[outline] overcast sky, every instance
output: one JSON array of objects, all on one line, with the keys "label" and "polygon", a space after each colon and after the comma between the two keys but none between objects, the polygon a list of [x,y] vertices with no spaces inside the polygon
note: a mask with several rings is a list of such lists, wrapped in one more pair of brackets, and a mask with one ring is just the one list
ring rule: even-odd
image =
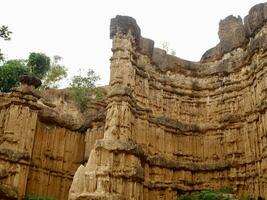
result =
[{"label": "overcast sky", "polygon": [[198,61],[206,50],[214,46],[218,43],[218,21],[232,14],[236,16],[239,15],[243,18],[252,6],[265,1],[253,0],[183,0],[95,0],[1,0],[0,24],[9,26],[9,29],[13,32],[11,41],[0,41],[0,47],[5,55],[8,59],[19,58],[27,58],[30,52],[43,52],[49,56],[60,55],[63,59],[62,63],[68,68],[70,75],[77,74],[79,68],[92,68],[101,78],[100,85],[106,85],[109,81],[109,59],[111,55],[111,41],[109,38],[109,29],[110,19],[117,15],[126,15],[134,17],[141,29],[142,36],[155,40],[155,46],[160,47],[163,42],[168,42],[171,48],[175,50],[178,57],[194,61]]}]

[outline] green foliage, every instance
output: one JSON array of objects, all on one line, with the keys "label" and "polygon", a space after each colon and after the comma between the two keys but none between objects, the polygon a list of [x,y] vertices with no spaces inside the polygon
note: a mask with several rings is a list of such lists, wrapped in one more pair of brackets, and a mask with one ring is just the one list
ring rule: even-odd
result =
[{"label": "green foliage", "polygon": [[43,53],[39,53],[32,52],[29,56],[27,66],[30,67],[31,71],[31,73],[41,79],[44,78],[50,68],[50,58],[44,54]]},{"label": "green foliage", "polygon": [[196,193],[191,194],[187,194],[177,198],[180,200],[231,200],[231,198],[226,194],[231,194],[232,190],[233,189],[227,188],[221,188],[223,189],[215,190],[208,190]]},{"label": "green foliage", "polygon": [[28,196],[23,200],[56,200],[56,199],[51,197],[37,196]]},{"label": "green foliage", "polygon": [[96,88],[96,82],[100,79],[99,76],[97,76],[93,70],[89,69],[85,76],[82,76],[80,71],[80,75],[76,76],[73,77],[71,82],[70,85],[71,86],[70,91],[72,98],[77,102],[80,107],[81,111],[84,111],[87,107],[89,103],[96,99],[100,97],[101,95],[100,91]]},{"label": "green foliage", "polygon": [[4,39],[5,40],[10,40],[11,39],[10,35],[13,33],[10,31],[9,31],[7,26],[2,25],[1,27],[0,25],[0,37]]},{"label": "green foliage", "polygon": [[188,195],[184,195],[177,199],[180,200],[198,200],[198,195],[196,194],[192,194]]},{"label": "green foliage", "polygon": [[224,187],[218,190],[216,191],[223,193],[233,193],[233,189],[229,187]]},{"label": "green foliage", "polygon": [[26,66],[24,61],[22,60],[9,60],[1,66],[0,67],[0,91],[3,92],[9,92],[11,88],[15,86],[18,82],[18,77],[21,75],[29,74],[29,68],[27,67]]},{"label": "green foliage", "polygon": [[200,193],[198,197],[199,200],[223,200],[223,198],[221,198],[221,197],[218,193],[211,191],[204,191]]},{"label": "green foliage", "polygon": [[58,82],[63,79],[67,77],[67,69],[63,66],[59,64],[59,62],[62,58],[59,56],[54,56],[49,70],[44,78],[42,86],[42,88],[58,88]]},{"label": "green foliage", "polygon": [[[1,27],[0,25],[0,37],[4,39],[5,40],[9,40],[11,39],[10,35],[13,33],[10,31],[9,31],[7,26],[2,25]],[[1,49],[0,51],[0,61],[3,61],[4,60],[4,56],[3,55],[1,52]]]}]

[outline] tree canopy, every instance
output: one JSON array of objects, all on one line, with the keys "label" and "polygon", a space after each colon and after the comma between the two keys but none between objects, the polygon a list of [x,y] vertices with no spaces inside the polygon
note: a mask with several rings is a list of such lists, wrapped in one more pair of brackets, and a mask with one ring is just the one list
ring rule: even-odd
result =
[{"label": "tree canopy", "polygon": [[45,77],[46,74],[50,68],[50,58],[44,54],[43,53],[39,53],[31,52],[29,56],[27,66],[30,67],[31,71],[31,73],[41,79]]},{"label": "tree canopy", "polygon": [[88,103],[92,102],[92,100],[97,98],[101,96],[101,95],[100,91],[96,88],[96,83],[100,78],[100,77],[96,75],[94,71],[92,69],[88,69],[88,70],[85,76],[82,76],[80,70],[80,75],[74,76],[71,81],[70,86],[71,86],[70,90],[72,98],[77,102],[80,107],[81,111],[84,111],[87,107]]},{"label": "tree canopy", "polygon": [[27,60],[17,59],[4,62],[0,68],[0,92],[9,92],[12,87],[16,86],[18,81],[18,77],[22,75],[33,75],[43,80],[46,86],[56,87],[56,82],[67,76],[66,68],[58,64],[58,58],[53,60],[51,68],[50,63],[50,58],[42,53],[30,53],[30,54]]},{"label": "tree canopy", "polygon": [[49,70],[44,78],[42,86],[44,88],[58,88],[59,86],[59,81],[67,77],[67,70],[65,67],[65,66],[60,65],[59,62],[60,62],[62,58],[59,56],[54,56]]},{"label": "tree canopy", "polygon": [[[10,31],[9,31],[7,26],[2,25],[1,27],[0,25],[0,38],[3,38],[5,40],[9,40],[11,39],[10,35],[13,33]],[[3,61],[4,59],[3,53],[1,52],[1,48],[0,51],[0,61]]]},{"label": "tree canopy", "polygon": [[[52,59],[43,53],[31,52],[27,60],[16,59],[5,61],[0,49],[0,60],[2,64],[0,67],[0,92],[10,92],[11,88],[15,87],[18,83],[19,77],[22,75],[32,75],[37,77],[41,79],[43,83],[40,89],[51,88],[56,88],[59,86],[58,82],[63,79],[67,77],[67,68],[60,64],[62,58],[59,56],[54,56]],[[70,85],[70,92],[73,99],[80,106],[81,110],[84,110],[90,102],[100,96],[101,96],[100,91],[96,87],[96,83],[99,79],[99,75],[98,77],[93,70],[89,69],[88,70],[85,76],[80,74],[72,77]],[[5,40],[10,40],[10,36],[12,32],[9,31],[7,26],[0,26],[0,38],[3,38]]]},{"label": "tree canopy", "polygon": [[3,92],[9,92],[11,88],[15,86],[16,85],[18,81],[18,77],[21,75],[29,74],[30,70],[29,69],[25,64],[25,61],[21,60],[10,60],[6,62],[1,66],[0,67],[0,91]]}]

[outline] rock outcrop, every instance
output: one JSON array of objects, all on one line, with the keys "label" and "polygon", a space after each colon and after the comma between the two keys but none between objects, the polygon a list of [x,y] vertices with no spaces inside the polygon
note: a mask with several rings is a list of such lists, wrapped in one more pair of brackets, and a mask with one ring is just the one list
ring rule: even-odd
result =
[{"label": "rock outcrop", "polygon": [[21,199],[30,195],[52,197],[56,199],[83,200],[88,199],[115,200],[129,200],[174,199],[180,194],[212,188],[232,187],[236,196],[267,197],[267,22],[267,2],[253,7],[243,21],[240,17],[229,16],[219,23],[219,33],[220,43],[205,53],[199,62],[187,61],[168,54],[164,50],[154,47],[154,41],[141,36],[141,31],[135,19],[125,16],[117,16],[111,20],[110,36],[113,41],[112,48],[110,85],[102,89],[107,93],[104,99],[91,105],[88,110],[81,112],[77,106],[70,98],[66,89],[39,91],[35,89],[41,82],[33,77],[21,77],[21,85],[10,93],[0,93],[0,199]]},{"label": "rock outcrop", "polygon": [[101,199],[118,200],[140,199],[144,200],[157,199],[176,199],[178,194],[212,188],[232,187],[237,196],[267,196],[266,172],[267,168],[267,45],[266,3],[257,5],[251,9],[243,25],[242,18],[230,16],[220,22],[219,34],[220,42],[217,46],[204,54],[200,62],[190,62],[168,54],[163,50],[154,47],[154,42],[141,36],[140,29],[133,18],[124,16],[118,16],[111,20],[111,37],[113,41],[112,49],[110,90],[108,96],[107,111],[103,138],[96,140],[90,154],[87,164],[80,166],[75,174],[69,194],[69,200]]},{"label": "rock outcrop", "polygon": [[[55,199],[62,200],[68,198],[68,193],[74,174],[78,167],[86,161],[88,157],[85,153],[91,149],[93,141],[102,136],[104,125],[103,121],[105,114],[105,103],[98,102],[90,107],[82,116],[78,107],[68,97],[67,92],[65,90],[40,92],[34,89],[42,83],[34,77],[24,76],[20,77],[21,85],[10,93],[0,93],[0,199],[17,199],[21,200],[28,196],[34,196],[51,197]],[[98,114],[96,115],[96,109]]]}]

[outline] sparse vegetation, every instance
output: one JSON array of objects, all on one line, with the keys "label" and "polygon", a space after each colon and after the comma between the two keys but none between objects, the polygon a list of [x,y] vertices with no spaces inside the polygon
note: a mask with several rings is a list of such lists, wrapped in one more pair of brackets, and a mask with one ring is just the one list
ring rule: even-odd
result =
[{"label": "sparse vegetation", "polygon": [[[11,38],[10,35],[12,34],[11,30],[10,32],[7,26],[2,25],[1,27],[0,25],[0,38],[2,38],[7,41],[8,40],[12,39]],[[0,48],[0,61],[3,61],[4,60],[4,56]]]},{"label": "sparse vegetation", "polygon": [[201,192],[197,192],[190,194],[183,195],[179,197],[178,196],[178,200],[230,200],[233,198],[231,197],[232,189],[230,188],[221,188],[223,189],[215,190],[206,190]]},{"label": "sparse vegetation", "polygon": [[216,191],[223,193],[233,193],[233,189],[229,187],[224,187],[218,190]]},{"label": "sparse vegetation", "polygon": [[37,196],[28,196],[23,200],[56,200],[56,199],[51,197]]},{"label": "sparse vegetation", "polygon": [[43,80],[42,86],[41,86],[43,89],[48,88],[58,88],[59,86],[59,81],[67,77],[67,68],[63,67],[65,66],[59,64],[59,62],[63,59],[59,56],[54,56],[52,60],[50,68],[47,72],[46,75]]},{"label": "sparse vegetation", "polygon": [[82,112],[87,108],[88,104],[102,96],[100,90],[96,87],[96,83],[100,78],[96,75],[94,71],[90,69],[89,68],[85,76],[81,75],[81,71],[80,70],[80,75],[74,76],[70,84],[71,87],[70,90],[71,95],[75,102],[79,105],[81,112]]},{"label": "sparse vegetation", "polygon": [[171,48],[170,50],[170,44],[167,42],[163,42],[162,45],[162,47],[166,52],[167,53],[174,56],[176,55],[176,51],[173,49]]}]

